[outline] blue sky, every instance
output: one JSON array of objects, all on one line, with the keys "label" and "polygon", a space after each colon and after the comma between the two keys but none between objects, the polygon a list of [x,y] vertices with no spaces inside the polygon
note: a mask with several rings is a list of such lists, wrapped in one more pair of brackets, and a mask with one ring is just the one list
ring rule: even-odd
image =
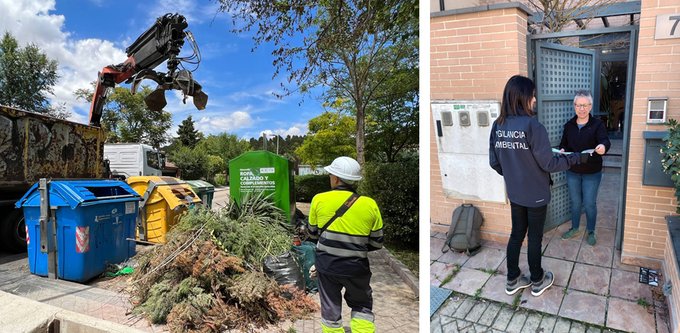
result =
[{"label": "blue sky", "polygon": [[[206,134],[231,133],[243,138],[258,137],[262,132],[286,135],[301,135],[307,133],[307,122],[324,110],[315,96],[292,95],[279,100],[271,92],[280,90],[280,84],[286,77],[272,78],[274,70],[270,53],[273,45],[262,45],[252,53],[253,42],[250,34],[237,35],[231,32],[231,18],[223,13],[218,13],[216,1],[163,0],[145,1],[113,0],[0,0],[0,12],[4,13],[0,25],[0,32],[9,31],[24,47],[28,42],[37,45],[51,58],[58,61],[60,79],[52,99],[52,103],[64,103],[72,113],[71,120],[87,124],[90,103],[75,100],[73,93],[78,88],[88,88],[105,65],[122,63],[127,58],[124,51],[127,46],[152,25],[156,18],[170,12],[184,15],[201,51],[202,61],[194,76],[209,96],[208,107],[202,111],[196,110],[190,99],[183,105],[180,93],[166,92],[168,103],[165,110],[172,113],[173,125],[169,134],[176,137],[177,125],[190,115],[194,118],[196,128]],[[189,44],[185,42],[184,53],[190,53]],[[143,81],[153,88],[156,84],[151,81]],[[156,70],[164,70],[163,64]]]}]

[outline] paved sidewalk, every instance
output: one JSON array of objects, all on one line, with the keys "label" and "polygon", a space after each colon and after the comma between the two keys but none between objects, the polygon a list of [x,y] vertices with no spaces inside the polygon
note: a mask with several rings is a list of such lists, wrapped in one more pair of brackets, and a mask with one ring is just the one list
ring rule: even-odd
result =
[{"label": "paved sidewalk", "polygon": [[[657,288],[638,282],[639,267],[621,264],[620,252],[614,248],[615,222],[615,194],[611,193],[617,188],[618,173],[605,173],[598,198],[597,245],[591,246],[585,241],[584,232],[572,239],[562,240],[560,235],[571,227],[569,222],[543,235],[543,267],[555,274],[555,284],[540,297],[533,297],[528,289],[511,296],[506,295],[504,291],[507,271],[506,264],[506,244],[486,242],[480,252],[471,258],[464,254],[449,252],[442,255],[441,248],[445,240],[445,233],[433,231],[430,238],[430,285],[455,291],[431,319],[431,332],[483,332],[488,331],[505,332],[607,332],[656,332],[665,333],[669,331],[666,301],[661,291],[662,279]],[[520,267],[523,273],[528,273],[528,268],[525,243],[520,256]],[[585,216],[582,216],[581,229],[585,228]]]}]

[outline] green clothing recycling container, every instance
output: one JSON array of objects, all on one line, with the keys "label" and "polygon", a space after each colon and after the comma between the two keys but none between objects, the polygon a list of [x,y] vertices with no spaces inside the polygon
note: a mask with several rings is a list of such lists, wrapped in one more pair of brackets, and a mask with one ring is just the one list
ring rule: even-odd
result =
[{"label": "green clothing recycling container", "polygon": [[205,181],[201,180],[188,180],[186,181],[192,189],[199,197],[207,208],[212,209],[212,203],[215,190],[215,187],[211,184]]},{"label": "green clothing recycling container", "polygon": [[287,159],[279,155],[266,151],[249,151],[231,160],[229,164],[230,195],[238,204],[246,195],[257,195],[259,192],[266,196],[271,195],[271,199],[277,207],[283,210],[289,222],[294,221],[295,205],[294,170],[293,163]]}]

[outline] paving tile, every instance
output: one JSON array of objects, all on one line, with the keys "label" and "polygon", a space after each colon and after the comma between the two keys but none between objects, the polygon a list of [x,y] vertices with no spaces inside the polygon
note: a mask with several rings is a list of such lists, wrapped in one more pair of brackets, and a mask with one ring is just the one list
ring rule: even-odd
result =
[{"label": "paving tile", "polygon": [[632,301],[624,300],[612,297],[609,301],[607,320],[607,327],[632,332],[654,332],[656,331],[654,314],[648,312],[646,308]]},{"label": "paving tile", "polygon": [[541,320],[541,315],[537,313],[532,313],[527,315],[527,317],[524,325],[522,329],[522,332],[536,332],[540,324]]},{"label": "paving tile", "polygon": [[488,279],[486,283],[483,287],[481,296],[486,299],[489,299],[497,302],[501,302],[507,304],[513,304],[514,295],[506,295],[505,290],[506,276],[498,274],[492,276]]},{"label": "paving tile", "polygon": [[609,228],[601,227],[596,225],[595,229],[597,241],[596,245],[612,248],[614,248],[615,243],[616,231],[614,228]]},{"label": "paving tile", "polygon": [[448,264],[439,262],[435,262],[430,265],[430,284],[439,287],[442,282],[451,274],[457,269],[455,264]]},{"label": "paving tile", "polygon": [[501,307],[498,303],[491,302],[485,310],[481,317],[479,318],[478,323],[483,325],[490,326],[491,326],[496,318],[496,317],[500,311]]},{"label": "paving tile", "polygon": [[464,333],[474,333],[474,323],[467,321],[463,319],[458,319],[456,321],[459,332]]},{"label": "paving tile", "polygon": [[[527,258],[527,254],[525,253],[520,252],[519,261],[518,260],[518,265],[523,275],[524,274],[529,274],[528,262]],[[501,263],[498,267],[498,273],[507,276],[507,256]]]},{"label": "paving tile", "polygon": [[446,234],[441,232],[433,231],[431,231],[431,238],[436,238],[445,240],[446,238]]},{"label": "paving tile", "polygon": [[573,270],[574,262],[561,259],[557,259],[543,256],[542,261],[542,265],[543,269],[549,271],[553,272],[554,278],[555,278],[554,285],[559,286],[567,286],[568,282]]},{"label": "paving tile", "polygon": [[458,325],[456,320],[454,320],[445,324],[442,324],[441,328],[443,332],[459,332]]},{"label": "paving tile", "polygon": [[466,320],[473,322],[477,322],[480,318],[486,309],[489,304],[488,302],[484,301],[476,301],[476,303],[466,316],[465,319]]},{"label": "paving tile", "polygon": [[579,249],[580,245],[580,241],[570,240],[553,239],[548,246],[544,253],[545,256],[573,261],[576,259]]},{"label": "paving tile", "polygon": [[535,297],[528,290],[524,293],[520,302],[520,306],[524,308],[535,310],[554,315],[558,314],[561,305],[564,297],[564,287],[554,286],[546,290],[541,296]]},{"label": "paving tile", "polygon": [[475,301],[470,298],[465,298],[463,302],[458,308],[454,314],[453,312],[453,317],[459,319],[464,319],[467,315],[472,309],[476,303]]},{"label": "paving tile", "polygon": [[446,288],[469,295],[475,295],[478,289],[481,289],[482,287],[490,277],[490,274],[478,270],[470,269],[463,267],[461,269],[451,281],[443,285],[442,288]]},{"label": "paving tile", "polygon": [[527,317],[527,313],[524,311],[516,311],[513,316],[508,325],[506,329],[507,332],[512,333],[521,333],[522,331],[522,327],[523,327]]},{"label": "paving tile", "polygon": [[431,236],[430,241],[430,260],[433,261],[437,260],[442,254],[441,249],[445,242],[445,240],[444,239],[436,238],[432,238]]},{"label": "paving tile", "polygon": [[543,315],[541,322],[539,326],[536,331],[537,332],[541,332],[548,333],[553,332],[553,328],[554,328],[558,318],[550,315]]},{"label": "paving tile", "polygon": [[571,289],[569,289],[563,300],[560,310],[558,314],[559,316],[598,325],[604,325],[606,302],[606,298],[602,296],[590,294]]},{"label": "paving tile", "polygon": [[505,331],[509,323],[513,316],[514,312],[515,311],[508,307],[502,307],[497,317],[492,326],[493,328],[498,330]]},{"label": "paving tile", "polygon": [[465,253],[453,251],[449,251],[440,255],[436,262],[448,263],[446,264],[457,264],[457,265],[461,266],[467,262],[470,257],[468,257]]},{"label": "paving tile", "polygon": [[473,269],[477,269],[496,270],[501,263],[505,257],[505,251],[503,250],[484,247],[477,254],[471,257],[467,260],[463,266],[469,268]]},{"label": "paving tile", "polygon": [[595,246],[585,245],[581,246],[579,253],[577,257],[577,262],[600,266],[608,268],[612,268],[613,247],[601,246],[597,244]]},{"label": "paving tile", "polygon": [[507,242],[499,242],[486,240],[482,240],[482,242],[481,242],[483,247],[487,247],[497,249],[503,250],[505,251],[507,247]]},{"label": "paving tile", "polygon": [[572,275],[569,285],[569,288],[594,293],[601,295],[607,295],[609,291],[609,285],[611,270],[610,268],[601,267],[576,263]]},{"label": "paving tile", "polygon": [[572,322],[571,329],[570,327],[569,333],[585,333],[586,329],[586,326],[581,323],[577,322]]},{"label": "paving tile", "polygon": [[437,312],[438,313],[442,316],[453,317],[453,315],[457,310],[460,305],[463,304],[464,298],[460,297],[456,295],[452,295],[449,299],[445,301],[445,302],[440,308]]},{"label": "paving tile", "polygon": [[667,315],[662,315],[657,311],[655,315],[657,324],[657,333],[670,333],[670,329],[669,325],[670,325]]},{"label": "paving tile", "polygon": [[610,295],[616,297],[636,301],[642,297],[651,303],[652,299],[652,295],[650,286],[640,283],[638,279],[639,278],[638,273],[630,272],[616,269],[612,269],[612,272],[610,286]]},{"label": "paving tile", "polygon": [[557,320],[554,326],[554,328],[553,332],[557,333],[568,332],[570,328],[572,322],[564,318],[557,318]]},{"label": "paving tile", "polygon": [[597,327],[592,326],[588,326],[586,333],[601,333],[602,331],[603,330]]}]

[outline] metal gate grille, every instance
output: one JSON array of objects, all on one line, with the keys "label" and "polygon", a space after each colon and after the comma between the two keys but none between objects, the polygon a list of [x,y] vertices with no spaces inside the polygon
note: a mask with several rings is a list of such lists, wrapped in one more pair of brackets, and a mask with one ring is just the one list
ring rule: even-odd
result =
[{"label": "metal gate grille", "polygon": [[[551,146],[556,147],[560,142],[564,124],[574,116],[573,97],[576,90],[583,89],[591,91],[594,85],[595,71],[595,55],[593,51],[554,44],[540,42],[536,43],[536,75],[538,120],[547,128]],[[548,206],[545,230],[549,230],[570,219],[570,204],[565,171],[551,174],[554,183],[551,190],[551,201]]]}]

